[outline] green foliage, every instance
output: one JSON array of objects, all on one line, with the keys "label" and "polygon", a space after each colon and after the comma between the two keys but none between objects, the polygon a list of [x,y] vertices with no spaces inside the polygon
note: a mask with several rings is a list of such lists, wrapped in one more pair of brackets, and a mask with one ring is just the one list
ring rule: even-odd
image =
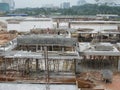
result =
[{"label": "green foliage", "polygon": [[101,6],[94,4],[85,4],[87,5],[79,6],[74,6],[68,9],[64,9],[56,8],[58,9],[54,8],[29,8],[17,9],[11,13],[18,13],[16,14],[22,13],[30,15],[54,15],[58,13],[58,14],[65,15],[89,15],[104,14],[116,14],[120,15],[120,7],[112,7],[104,5],[99,5]]}]

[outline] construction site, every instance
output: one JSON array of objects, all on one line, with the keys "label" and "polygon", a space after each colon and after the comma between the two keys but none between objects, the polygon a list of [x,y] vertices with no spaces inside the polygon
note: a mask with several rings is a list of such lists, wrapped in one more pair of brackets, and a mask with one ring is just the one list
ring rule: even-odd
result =
[{"label": "construction site", "polygon": [[[73,25],[72,28],[45,28],[47,29],[33,28],[29,31],[31,32],[19,32],[15,30],[8,31],[4,30],[1,30],[0,35],[0,83],[4,83],[27,84],[39,84],[44,86],[45,84],[45,89],[42,90],[52,90],[53,85],[73,85],[77,88],[72,89],[75,90],[118,90],[120,83],[120,32],[119,28],[114,30],[107,29],[103,30],[99,30],[97,31],[93,29],[89,28],[85,28],[73,29]],[[111,24],[116,24],[115,22]],[[90,22],[88,23],[92,23],[94,22]],[[108,26],[108,22],[106,22],[107,24]],[[117,22],[118,26],[119,22]],[[70,23],[74,23],[75,25],[75,22]],[[79,23],[78,21],[77,24]],[[58,90],[60,89],[55,89]]]}]

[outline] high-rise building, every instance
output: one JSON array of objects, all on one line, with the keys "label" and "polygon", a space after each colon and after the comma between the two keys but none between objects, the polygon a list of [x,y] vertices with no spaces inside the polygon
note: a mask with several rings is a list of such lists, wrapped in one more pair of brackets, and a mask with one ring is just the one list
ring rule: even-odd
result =
[{"label": "high-rise building", "polygon": [[5,3],[9,5],[10,10],[13,10],[15,6],[15,4],[14,0],[0,0],[0,3]]},{"label": "high-rise building", "polygon": [[66,8],[70,8],[70,2],[64,2],[61,4],[61,8],[68,9]]},{"label": "high-rise building", "polygon": [[84,0],[78,0],[77,5],[81,6],[82,5],[86,4],[88,3]]},{"label": "high-rise building", "polygon": [[9,4],[5,3],[0,3],[0,12],[6,12],[10,10]]}]

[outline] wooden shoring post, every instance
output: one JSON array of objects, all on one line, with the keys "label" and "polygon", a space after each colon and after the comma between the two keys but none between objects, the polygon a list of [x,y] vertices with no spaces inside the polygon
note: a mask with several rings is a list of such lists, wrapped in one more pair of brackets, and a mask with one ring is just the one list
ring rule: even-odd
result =
[{"label": "wooden shoring post", "polygon": [[83,58],[84,56],[84,60],[86,60],[86,56],[84,54]]},{"label": "wooden shoring post", "polygon": [[28,76],[29,73],[29,59],[26,59],[25,64],[25,71]]},{"label": "wooden shoring post", "polygon": [[109,56],[106,56],[106,59],[109,60]]},{"label": "wooden shoring post", "polygon": [[53,60],[49,59],[48,65],[49,69],[50,72],[51,70],[51,61]]},{"label": "wooden shoring post", "polygon": [[105,59],[101,60],[100,61],[100,67],[102,70],[103,66],[103,60]]},{"label": "wooden shoring post", "polygon": [[[71,64],[69,70],[71,71],[69,72],[73,72],[71,73],[75,72],[73,64],[74,64],[74,60],[72,60],[68,63]],[[68,66],[69,66],[69,65],[68,64]]]},{"label": "wooden shoring post", "polygon": [[83,62],[83,64],[87,70],[87,62],[85,54],[83,57],[84,57]]},{"label": "wooden shoring post", "polygon": [[97,66],[98,71],[100,68],[100,63],[98,59],[95,59],[96,63],[95,64],[95,69]]},{"label": "wooden shoring post", "polygon": [[56,59],[55,61],[55,72],[57,72],[58,68],[58,64]]},{"label": "wooden shoring post", "polygon": [[59,28],[59,21],[57,21],[57,28]]},{"label": "wooden shoring post", "polygon": [[111,60],[111,56],[109,56],[109,60]]},{"label": "wooden shoring post", "polygon": [[118,55],[117,57],[116,55],[115,64],[115,71],[117,66],[118,68],[119,59]]},{"label": "wooden shoring post", "polygon": [[64,52],[64,46],[62,46],[62,52]]},{"label": "wooden shoring post", "polygon": [[[4,72],[4,66],[0,66],[2,67],[0,68],[1,70],[0,72],[3,76]],[[1,64],[4,64],[5,60],[5,58],[2,58],[2,60]]]},{"label": "wooden shoring post", "polygon": [[38,50],[38,45],[36,43],[36,53]]},{"label": "wooden shoring post", "polygon": [[59,60],[57,60],[57,72],[59,72]]},{"label": "wooden shoring post", "polygon": [[[91,59],[90,61],[90,56],[88,56],[87,64],[89,61],[89,66],[91,69],[92,63]],[[87,68],[88,68],[88,67],[87,66]]]},{"label": "wooden shoring post", "polygon": [[90,60],[92,60],[92,55],[90,55]]},{"label": "wooden shoring post", "polygon": [[40,60],[36,59],[36,71],[38,74],[39,66],[39,61]]},{"label": "wooden shoring post", "polygon": [[29,51],[28,45],[26,45],[26,51]]},{"label": "wooden shoring post", "polygon": [[56,60],[54,60],[54,66],[55,64],[54,71],[55,73],[56,71]]},{"label": "wooden shoring post", "polygon": [[95,59],[95,54],[93,57],[94,61]]},{"label": "wooden shoring post", "polygon": [[[26,68],[25,61],[26,63],[26,59],[25,57],[23,62],[24,64],[24,68]],[[26,72],[27,71],[23,69],[24,74],[23,72],[23,74],[26,75],[25,71]]]},{"label": "wooden shoring post", "polygon": [[40,61],[40,70],[42,70],[42,58]]},{"label": "wooden shoring post", "polygon": [[120,60],[119,56],[117,56],[117,69],[119,66],[119,60]]},{"label": "wooden shoring post", "polygon": [[40,48],[42,52],[43,50],[42,46],[41,45]]},{"label": "wooden shoring post", "polygon": [[[0,74],[2,74],[2,66],[0,69]],[[1,65],[3,62],[3,58],[1,58]]]},{"label": "wooden shoring post", "polygon": [[17,45],[19,46],[19,50],[21,50],[21,45]]},{"label": "wooden shoring post", "polygon": [[[114,64],[115,60],[113,59],[115,59],[113,55],[111,61],[112,62],[111,65],[112,68],[114,68]],[[114,61],[114,62],[113,63],[113,61]]]},{"label": "wooden shoring post", "polygon": [[22,68],[26,68],[24,66],[24,60],[25,59],[21,60],[21,68],[22,78],[24,75],[24,69]]},{"label": "wooden shoring post", "polygon": [[78,59],[73,59],[74,70],[73,73],[76,74],[76,60]]},{"label": "wooden shoring post", "polygon": [[53,69],[55,72],[55,60],[53,60],[53,65],[54,69]]},{"label": "wooden shoring post", "polygon": [[17,64],[16,63],[17,67],[16,66],[17,71],[16,69],[18,75],[17,76],[16,74],[17,78],[19,74],[18,74],[19,72],[19,60],[20,59],[16,58]]},{"label": "wooden shoring post", "polygon": [[7,65],[6,66],[7,62],[6,64],[6,58],[4,58],[4,75],[6,75]]},{"label": "wooden shoring post", "polygon": [[53,50],[53,44],[52,46],[52,52]]},{"label": "wooden shoring post", "polygon": [[119,60],[119,56],[116,56],[116,59]]},{"label": "wooden shoring post", "polygon": [[65,62],[65,72],[66,72],[68,68],[68,63],[67,65],[68,61],[64,60]]},{"label": "wooden shoring post", "polygon": [[96,60],[91,59],[92,63],[92,69],[95,69],[96,61]]},{"label": "wooden shoring post", "polygon": [[68,28],[71,28],[71,23],[69,21],[68,26]]},{"label": "wooden shoring post", "polygon": [[117,71],[120,71],[120,56],[118,56],[119,60],[118,58],[118,66],[117,69],[118,67]]}]

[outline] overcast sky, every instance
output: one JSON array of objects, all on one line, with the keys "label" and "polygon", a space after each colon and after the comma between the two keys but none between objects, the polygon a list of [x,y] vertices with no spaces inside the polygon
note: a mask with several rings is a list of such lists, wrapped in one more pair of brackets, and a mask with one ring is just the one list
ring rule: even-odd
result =
[{"label": "overcast sky", "polygon": [[[71,5],[76,5],[78,0],[14,0],[16,5],[15,4],[15,8],[19,8],[30,7],[40,7],[46,4],[54,4],[56,6],[61,6],[59,5],[63,2],[70,2]],[[94,3],[96,1],[92,0],[85,0],[90,3]],[[119,2],[120,2],[120,0],[116,0]]]}]

